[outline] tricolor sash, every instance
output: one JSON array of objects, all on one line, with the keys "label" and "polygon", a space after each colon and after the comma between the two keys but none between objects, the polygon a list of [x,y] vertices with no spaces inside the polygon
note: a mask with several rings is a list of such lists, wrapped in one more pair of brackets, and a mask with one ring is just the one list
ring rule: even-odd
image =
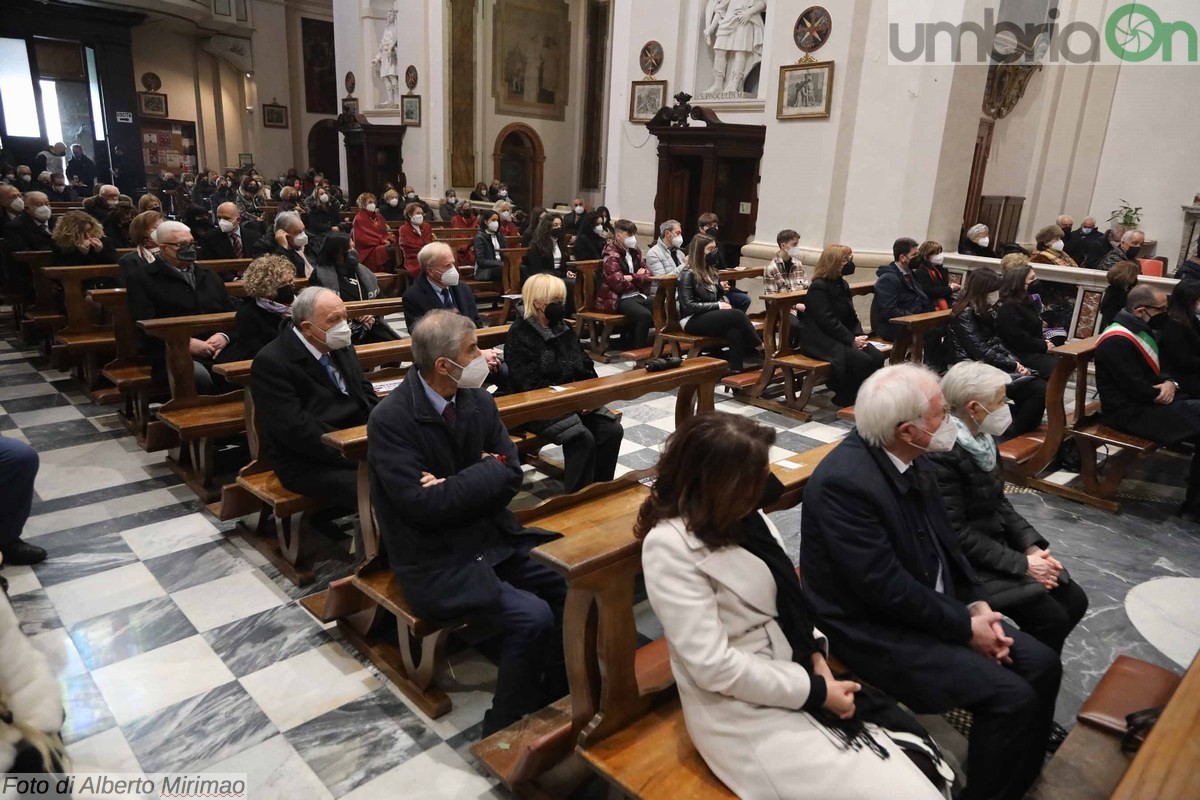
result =
[{"label": "tricolor sash", "polygon": [[1114,322],[1102,333],[1098,341],[1097,346],[1110,338],[1121,338],[1131,341],[1149,364],[1157,376],[1160,372],[1158,344],[1154,337],[1148,332],[1137,333],[1118,323]]}]

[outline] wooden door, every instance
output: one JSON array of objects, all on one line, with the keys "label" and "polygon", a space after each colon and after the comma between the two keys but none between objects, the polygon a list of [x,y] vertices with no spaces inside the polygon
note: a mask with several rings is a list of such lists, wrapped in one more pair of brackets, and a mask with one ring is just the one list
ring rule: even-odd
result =
[{"label": "wooden door", "polygon": [[982,194],[995,123],[991,118],[984,117],[980,120],[963,218],[963,228],[968,228],[981,221],[979,217]]}]

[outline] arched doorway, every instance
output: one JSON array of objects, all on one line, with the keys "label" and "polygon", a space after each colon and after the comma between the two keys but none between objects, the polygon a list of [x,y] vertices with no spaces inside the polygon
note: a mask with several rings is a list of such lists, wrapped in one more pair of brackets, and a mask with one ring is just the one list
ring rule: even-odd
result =
[{"label": "arched doorway", "polygon": [[497,136],[493,154],[495,176],[508,186],[510,197],[518,206],[527,210],[543,204],[542,188],[545,151],[539,136],[530,126],[520,123],[514,123],[505,127]]},{"label": "arched doorway", "polygon": [[340,162],[338,130],[336,120],[330,119],[323,119],[314,124],[308,135],[308,165],[324,175],[333,185],[340,185]]}]

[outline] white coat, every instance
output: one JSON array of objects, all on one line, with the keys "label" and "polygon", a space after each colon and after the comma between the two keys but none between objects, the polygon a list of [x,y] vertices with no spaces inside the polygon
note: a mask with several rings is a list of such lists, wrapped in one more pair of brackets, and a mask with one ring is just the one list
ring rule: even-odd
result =
[{"label": "white coat", "polygon": [[[0,593],[0,694],[13,714],[15,720],[32,729],[51,734],[59,731],[64,721],[64,714],[59,687],[43,654],[34,648],[22,632],[15,614],[7,597]],[[14,727],[0,722],[0,773],[4,773],[11,767],[16,756],[16,744],[22,740],[22,734]]]},{"label": "white coat", "polygon": [[[681,518],[660,522],[645,537],[642,559],[648,598],[664,629],[687,728],[694,745],[719,779],[744,800],[843,799],[935,800],[943,796],[885,734],[872,727],[874,738],[892,754],[886,761],[866,749],[843,750],[829,731],[801,710],[811,688],[807,672],[792,660],[792,650],[777,620],[776,587],[764,562],[739,546],[713,550],[687,531]],[[828,649],[824,638],[815,632],[822,649]]]}]

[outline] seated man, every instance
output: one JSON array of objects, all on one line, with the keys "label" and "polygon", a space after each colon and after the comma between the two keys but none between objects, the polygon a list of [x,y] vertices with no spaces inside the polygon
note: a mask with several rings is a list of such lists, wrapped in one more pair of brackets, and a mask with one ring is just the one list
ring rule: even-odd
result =
[{"label": "seated man", "polygon": [[308,236],[305,230],[305,224],[299,213],[292,211],[275,214],[273,234],[265,234],[252,245],[250,252],[251,257],[274,254],[285,257],[295,266],[297,277],[308,277],[312,270],[305,253],[305,248],[308,243]]},{"label": "seated man", "polygon": [[96,220],[102,224],[106,221],[110,213],[114,211],[118,203],[120,196],[119,188],[111,184],[102,185],[90,203],[85,202],[84,207]]},{"label": "seated man", "polygon": [[1104,423],[1119,431],[1165,444],[1172,444],[1190,439],[1198,444],[1198,449],[1192,457],[1185,502],[1180,512],[1187,521],[1200,522],[1200,398],[1189,398],[1179,391],[1179,385],[1160,369],[1158,341],[1155,334],[1167,321],[1168,297],[1162,290],[1149,285],[1139,284],[1129,291],[1126,309],[1117,313],[1112,324],[1100,336],[1095,357],[1096,377]]},{"label": "seated man", "polygon": [[341,457],[339,453],[320,441],[325,433],[364,424],[378,400],[370,383],[366,380],[351,343],[351,334],[344,303],[334,291],[319,287],[309,287],[300,292],[291,306],[291,323],[253,359],[250,389],[265,443],[270,447],[270,457],[280,481],[287,489],[350,510],[357,509],[357,465]]},{"label": "seated man", "polygon": [[[32,447],[11,437],[0,436],[0,505],[5,511],[0,517],[0,567],[33,565],[45,561],[46,550],[19,539],[31,510],[35,481],[39,466],[39,456]],[[0,572],[0,591],[7,592],[7,581]]]},{"label": "seated man", "polygon": [[[129,312],[135,323],[142,320],[217,313],[234,311],[234,306],[220,277],[209,270],[194,264],[197,259],[197,250],[191,232],[185,224],[175,221],[162,221],[155,231],[160,250],[154,261],[147,264],[144,269],[122,272],[119,279],[127,290]],[[211,371],[215,359],[228,344],[231,337],[221,332],[215,332],[208,336],[193,338],[190,343],[197,391],[201,394],[212,394],[226,389],[224,382],[217,379]],[[165,383],[167,379],[164,342],[159,338],[142,335],[143,351],[150,360],[156,382]]]},{"label": "seated man", "polygon": [[804,591],[834,652],[858,676],[921,714],[938,714],[961,707],[974,713],[967,763],[968,786],[962,798],[1020,799],[1040,771],[1049,741],[1061,675],[1060,660],[1048,646],[1002,622],[1001,615],[990,608],[984,588],[960,548],[924,453],[948,451],[956,442],[956,428],[947,415],[936,375],[920,366],[906,364],[884,368],[865,381],[856,400],[856,429],[819,464],[803,495],[800,564]]},{"label": "seated man", "polygon": [[4,227],[4,238],[11,252],[28,251],[48,251],[52,249],[52,233],[57,221],[54,217],[46,195],[38,191],[25,192],[22,201],[24,210]]},{"label": "seated man", "polygon": [[201,234],[197,239],[202,260],[228,260],[245,258],[248,247],[255,241],[247,242],[244,238],[241,221],[241,215],[235,202],[220,203],[216,209],[217,227]]},{"label": "seated man", "polygon": [[681,224],[675,220],[668,220],[659,225],[660,237],[653,247],[649,248],[646,253],[646,265],[652,276],[657,277],[667,276],[676,274],[682,270],[687,259],[686,254],[683,250],[683,244]]},{"label": "seated man", "polygon": [[518,455],[491,396],[480,388],[488,372],[470,319],[442,309],[429,312],[412,332],[413,367],[406,380],[375,409],[368,422],[371,491],[384,550],[414,613],[441,622],[468,617],[498,631],[501,639],[496,688],[491,709],[484,716],[483,737],[497,731],[567,693],[560,628],[567,585],[555,572],[533,560],[528,551],[556,535],[522,527],[507,506],[521,487],[522,471]]},{"label": "seated man", "polygon": [[894,342],[899,328],[890,321],[895,318],[932,311],[932,303],[917,281],[912,271],[912,265],[920,256],[919,244],[911,238],[902,238],[895,241],[893,248],[894,262],[878,268],[871,310],[872,334],[888,342]]}]

